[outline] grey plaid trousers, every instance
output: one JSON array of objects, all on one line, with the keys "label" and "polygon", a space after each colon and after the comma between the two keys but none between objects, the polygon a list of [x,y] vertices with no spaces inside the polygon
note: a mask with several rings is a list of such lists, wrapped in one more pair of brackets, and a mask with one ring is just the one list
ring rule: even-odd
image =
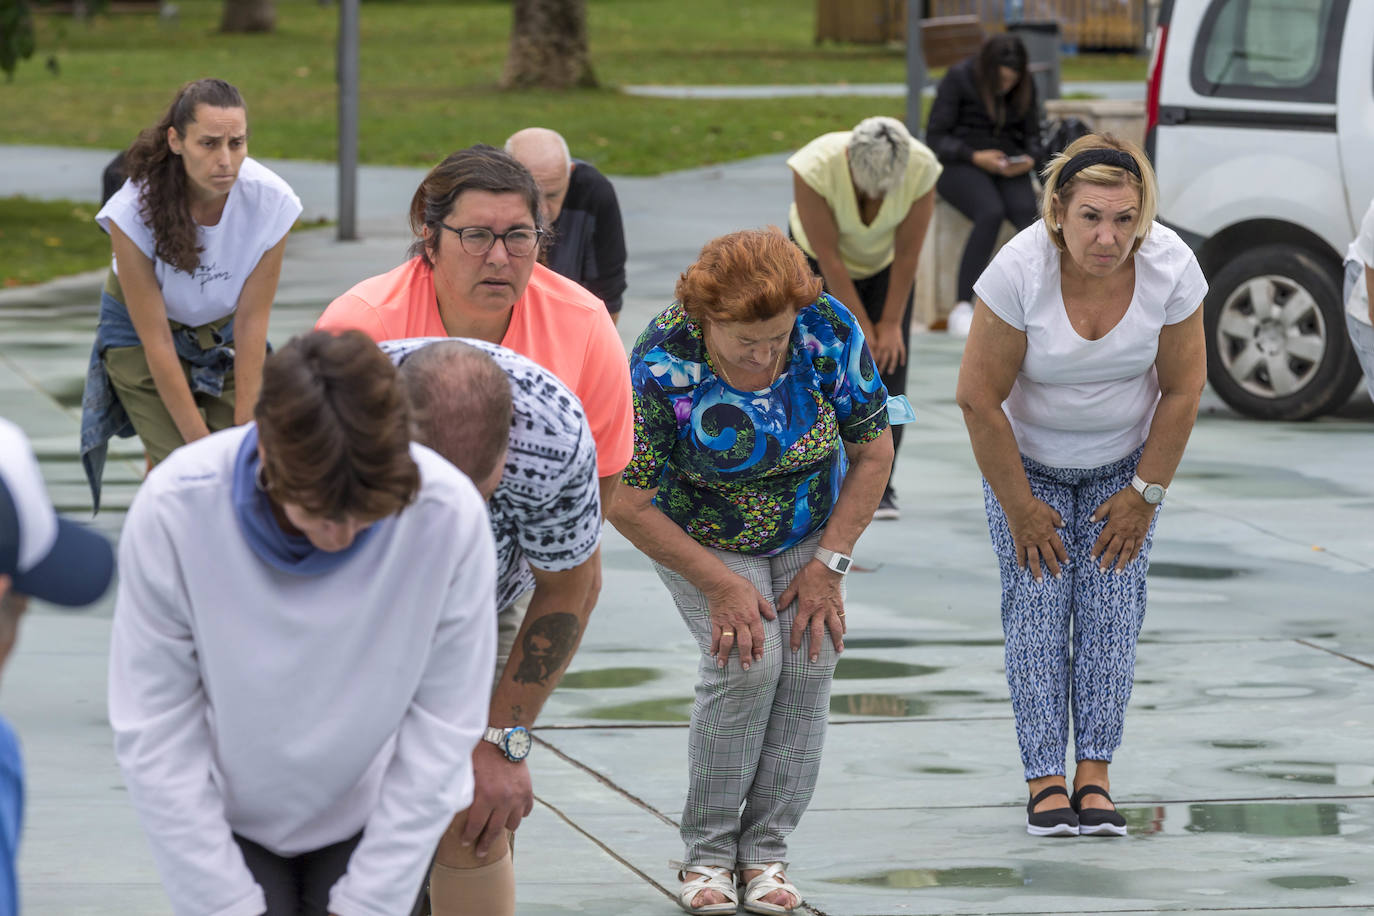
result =
[{"label": "grey plaid trousers", "polygon": [[[796,614],[796,602],[781,611],[774,621],[763,620],[765,638],[763,659],[744,671],[733,651],[725,668],[718,668],[710,653],[711,627],[706,596],[682,576],[655,562],[655,566],[701,651],[689,736],[688,789],[680,830],[686,848],[683,863],[740,868],[786,861],[787,839],[809,804],[818,776],[828,717],[830,687],[838,657],[827,634],[815,664],[810,661],[809,635],[796,655],[790,651],[791,626]],[[793,548],[771,557],[712,550],[731,570],[747,578],[774,605],[795,576],[814,555],[821,533],[815,533]]]}]

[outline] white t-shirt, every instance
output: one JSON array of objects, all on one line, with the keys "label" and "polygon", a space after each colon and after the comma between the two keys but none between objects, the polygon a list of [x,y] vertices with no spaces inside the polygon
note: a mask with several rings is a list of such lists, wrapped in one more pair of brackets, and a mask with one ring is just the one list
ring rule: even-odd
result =
[{"label": "white t-shirt", "polygon": [[1070,325],[1062,298],[1059,251],[1053,244],[1043,221],[1037,221],[1002,248],[976,283],[975,292],[999,318],[1026,334],[1027,348],[1016,382],[1003,405],[1023,455],[1051,467],[1095,468],[1128,456],[1145,441],[1160,392],[1154,365],[1161,327],[1183,321],[1201,305],[1208,286],[1193,253],[1174,231],[1156,222],[1135,256],[1136,284],[1132,301],[1121,321],[1098,341],[1085,340]]},{"label": "white t-shirt", "polygon": [[303,210],[299,199],[285,181],[252,158],[246,158],[230,191],[221,218],[215,226],[199,226],[200,265],[192,275],[179,270],[155,257],[155,239],[141,212],[140,197],[141,185],[127,180],[96,215],[97,222],[108,232],[111,221],[154,263],[155,274],[170,320],[193,326],[210,323],[235,311],[244,283],[265,253],[280,241]]},{"label": "white t-shirt", "polygon": [[[1362,220],[1359,233],[1349,246],[1346,257],[1346,263],[1353,261],[1367,267],[1374,266],[1374,201],[1372,201]],[[1347,313],[1369,326],[1370,322],[1368,285],[1362,269],[1360,276],[1354,284],[1346,304]]]}]

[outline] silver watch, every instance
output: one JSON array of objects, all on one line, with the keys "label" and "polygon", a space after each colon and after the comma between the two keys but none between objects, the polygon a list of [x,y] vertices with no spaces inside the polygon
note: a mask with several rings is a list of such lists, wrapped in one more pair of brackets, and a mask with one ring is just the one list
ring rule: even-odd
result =
[{"label": "silver watch", "polygon": [[821,547],[816,547],[815,558],[819,560],[828,568],[842,575],[847,575],[853,563],[852,557],[844,554]]},{"label": "silver watch", "polygon": [[1133,477],[1131,485],[1142,497],[1147,504],[1158,505],[1162,502],[1167,492],[1165,487],[1159,484],[1146,482],[1138,474]]},{"label": "silver watch", "polygon": [[532,737],[530,732],[523,726],[504,728],[492,726],[486,729],[483,735],[483,740],[496,745],[500,748],[508,760],[515,762],[520,762],[528,756],[532,747]]}]

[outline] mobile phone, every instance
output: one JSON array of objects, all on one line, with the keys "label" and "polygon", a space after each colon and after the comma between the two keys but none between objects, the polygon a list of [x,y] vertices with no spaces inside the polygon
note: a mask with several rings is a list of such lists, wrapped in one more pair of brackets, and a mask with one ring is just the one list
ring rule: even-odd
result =
[{"label": "mobile phone", "polygon": [[1022,155],[1012,156],[1008,158],[1008,163],[1022,163],[1031,161],[1031,156],[1023,154]]}]

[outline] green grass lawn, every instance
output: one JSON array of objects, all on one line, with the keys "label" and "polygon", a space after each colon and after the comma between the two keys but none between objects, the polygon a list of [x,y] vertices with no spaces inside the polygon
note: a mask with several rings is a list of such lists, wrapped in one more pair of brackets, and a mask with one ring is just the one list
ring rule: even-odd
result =
[{"label": "green grass lawn", "polygon": [[66,200],[52,201],[36,201],[21,197],[0,198],[0,286],[5,288],[42,282],[51,278],[97,269],[110,263],[109,237],[94,223],[97,205]]},{"label": "green grass lawn", "polygon": [[[593,63],[604,89],[567,92],[500,92],[496,87],[507,46],[511,13],[506,0],[450,0],[439,2],[378,0],[362,4],[360,156],[367,163],[429,165],[454,149],[476,142],[501,143],[512,131],[535,123],[564,132],[575,153],[613,174],[652,174],[796,148],[821,132],[846,128],[868,114],[904,115],[903,99],[822,98],[724,101],[647,99],[622,95],[615,87],[627,84],[760,84],[902,82],[906,71],[902,48],[813,43],[814,7],[799,0],[698,0],[588,0]],[[149,14],[114,14],[83,23],[59,16],[39,16],[39,56],[22,64],[12,84],[1,84],[7,141],[123,148],[140,128],[155,120],[181,82],[210,74],[240,86],[248,103],[254,156],[333,160],[336,151],[334,62],[338,9],[309,0],[277,0],[278,30],[270,35],[226,36],[214,33],[221,7],[217,0],[176,0],[180,15],[170,22]],[[1144,61],[1125,55],[1094,66],[1065,61],[1064,78],[1142,78]],[[54,76],[40,62],[55,53],[61,72]]]},{"label": "green grass lawn", "polygon": [[[109,238],[93,220],[100,204],[67,200],[39,201],[19,197],[0,197],[0,288],[31,285],[59,277],[107,267],[112,259]],[[320,220],[312,222],[298,221],[292,228],[292,232],[332,225],[329,221]]]}]

